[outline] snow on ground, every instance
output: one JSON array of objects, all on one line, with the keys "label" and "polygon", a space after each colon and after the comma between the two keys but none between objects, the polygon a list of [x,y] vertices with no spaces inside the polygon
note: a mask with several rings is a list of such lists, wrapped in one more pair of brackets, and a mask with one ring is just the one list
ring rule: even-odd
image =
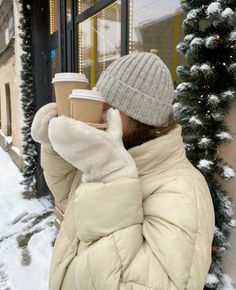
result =
[{"label": "snow on ground", "polygon": [[223,275],[224,287],[223,285],[222,290],[235,290],[234,285],[233,287],[233,283],[231,279],[228,275],[224,274]]},{"label": "snow on ground", "polygon": [[52,246],[56,236],[57,231],[53,224],[54,220],[53,210],[53,206],[49,198],[45,197],[38,199],[25,200],[21,194],[23,187],[20,183],[22,179],[21,173],[12,161],[8,154],[0,147],[0,290],[48,290],[48,285],[49,265],[52,252]]}]

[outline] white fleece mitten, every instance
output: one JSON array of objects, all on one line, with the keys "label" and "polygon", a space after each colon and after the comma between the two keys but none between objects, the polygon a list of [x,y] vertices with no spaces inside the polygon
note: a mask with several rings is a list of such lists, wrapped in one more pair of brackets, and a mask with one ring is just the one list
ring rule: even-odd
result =
[{"label": "white fleece mitten", "polygon": [[82,182],[94,182],[92,181],[108,182],[121,177],[129,177],[136,178],[138,177],[138,173],[135,162],[127,150],[124,148],[122,138],[122,125],[119,111],[111,108],[107,111],[106,117],[107,117],[108,128],[106,131],[100,130],[86,124],[86,123],[63,116],[52,119],[49,124],[49,138],[55,151],[64,158],[64,159],[83,172],[82,177]]},{"label": "white fleece mitten", "polygon": [[55,103],[50,103],[45,105],[38,110],[35,115],[32,123],[31,130],[31,135],[33,139],[37,142],[47,146],[51,148],[51,143],[48,137],[48,128],[49,122],[50,120],[58,115],[56,103],[54,102]]}]

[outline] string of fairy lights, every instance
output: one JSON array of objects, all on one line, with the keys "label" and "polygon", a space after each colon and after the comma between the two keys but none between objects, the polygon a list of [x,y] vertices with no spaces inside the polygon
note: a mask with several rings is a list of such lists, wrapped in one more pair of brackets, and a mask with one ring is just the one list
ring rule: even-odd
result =
[{"label": "string of fairy lights", "polygon": [[[229,66],[230,66],[233,58],[233,54],[236,48],[236,46],[235,44],[231,44],[229,47],[231,51],[229,55],[228,64],[226,60],[220,61],[222,62],[217,63],[217,67],[216,66],[216,65],[209,66],[209,70],[211,70],[211,74],[217,68],[219,68],[220,65],[224,67]],[[211,87],[207,84],[203,86],[203,89],[206,91],[198,97],[198,104],[201,104],[204,100],[205,97],[209,98],[209,89],[211,89]],[[214,160],[216,160],[218,158],[219,154],[223,152],[225,156],[228,155],[224,150],[219,150],[219,147],[216,151],[216,155],[214,156]],[[211,115],[214,114],[214,108],[211,109],[213,110],[207,110],[205,114],[206,118],[207,117],[213,116]],[[215,38],[219,43],[221,40],[221,36],[217,34],[217,35],[214,36],[214,40]],[[207,138],[207,136],[203,134],[202,137],[203,138]],[[195,109],[194,114],[197,114],[197,112]]]},{"label": "string of fairy lights", "polygon": [[[86,60],[85,58],[87,54],[86,54],[84,50],[86,49],[84,44],[83,41],[84,34],[83,29],[83,23],[89,19],[87,19],[84,21],[79,23],[78,26],[78,58],[79,72],[81,73],[83,72],[86,65]],[[117,22],[120,22],[120,10],[116,8],[119,5],[117,0],[113,3],[112,3],[105,8],[98,12],[93,15],[92,18],[100,18],[102,23],[103,27],[105,27],[106,15],[106,11],[110,9],[115,9],[116,13],[116,17],[115,17]],[[106,68],[106,43],[103,39],[101,46],[101,57],[102,61],[101,65],[103,72]],[[78,14],[80,14],[84,11],[83,6],[83,0],[78,0],[77,10]],[[97,34],[101,35],[103,34],[96,30]],[[118,58],[119,51],[117,51],[117,56]],[[131,28],[130,33],[132,33],[132,29]],[[105,35],[105,30],[103,32]]]},{"label": "string of fairy lights", "polygon": [[[83,54],[82,37],[82,23],[79,23],[78,26],[78,46],[79,58],[78,56],[79,62],[79,73],[82,73],[83,61]],[[78,14],[81,14],[83,10],[83,2],[80,0],[78,2]]]},{"label": "string of fairy lights", "polygon": [[132,35],[133,31],[133,0],[130,0],[129,3],[129,52],[130,54],[133,50],[132,42],[133,38],[133,33]]},{"label": "string of fairy lights", "polygon": [[56,0],[50,0],[49,3],[49,11],[50,17],[49,15],[50,30],[50,34],[52,34],[57,30],[56,13]]},{"label": "string of fairy lights", "polygon": [[[205,94],[201,94],[199,98],[200,98],[198,102],[200,104],[202,103],[204,96],[208,96],[208,92],[207,91],[210,87],[208,85],[204,85],[203,87],[205,90]],[[221,63],[218,64],[223,66],[227,66],[228,64],[224,61]],[[209,116],[212,112],[209,110],[208,109],[205,115],[205,116]],[[232,53],[233,51],[236,47],[236,45],[232,45],[234,44],[230,45],[230,48],[232,49]],[[216,35],[215,38],[216,39],[219,41],[220,41],[220,35]],[[213,70],[216,68],[215,65],[213,65],[210,67],[209,68]],[[229,56],[230,60],[231,58],[232,60],[233,56],[231,53]],[[196,113],[196,111],[193,112]]]},{"label": "string of fairy lights", "polygon": [[[103,72],[106,68],[106,45],[104,41],[103,42],[103,46],[102,59],[103,57],[102,66],[102,67]],[[104,8],[101,12],[102,20],[103,27],[105,30],[105,10]]]}]

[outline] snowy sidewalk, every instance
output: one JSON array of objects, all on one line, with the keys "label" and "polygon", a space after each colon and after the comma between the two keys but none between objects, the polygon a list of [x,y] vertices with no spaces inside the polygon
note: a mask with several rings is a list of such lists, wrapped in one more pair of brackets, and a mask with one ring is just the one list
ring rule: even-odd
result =
[{"label": "snowy sidewalk", "polygon": [[29,200],[23,199],[21,193],[24,187],[18,183],[22,180],[20,172],[6,152],[0,146],[0,290],[48,290],[48,275],[49,267],[52,251],[52,243],[55,239],[56,234],[56,230],[53,224],[54,220],[53,213],[53,206],[47,197]]}]

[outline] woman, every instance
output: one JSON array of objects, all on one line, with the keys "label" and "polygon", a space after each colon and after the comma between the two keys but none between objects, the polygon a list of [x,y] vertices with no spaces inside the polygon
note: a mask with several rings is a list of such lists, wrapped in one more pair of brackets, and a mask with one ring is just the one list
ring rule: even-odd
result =
[{"label": "woman", "polygon": [[91,127],[84,123],[64,116],[57,117],[55,104],[49,104],[40,109],[36,115],[32,127],[32,137],[41,144],[41,162],[47,183],[57,201],[68,201],[64,220],[55,243],[51,265],[49,290],[111,290],[115,289],[134,290],[144,289],[169,290],[199,290],[203,289],[211,262],[211,247],[214,230],[214,211],[210,193],[204,177],[186,158],[180,125],[176,123],[172,115],[172,106],[174,90],[170,73],[160,58],[150,53],[134,53],[114,61],[100,77],[96,86],[105,98],[104,117],[108,124],[108,129],[104,131]]}]

